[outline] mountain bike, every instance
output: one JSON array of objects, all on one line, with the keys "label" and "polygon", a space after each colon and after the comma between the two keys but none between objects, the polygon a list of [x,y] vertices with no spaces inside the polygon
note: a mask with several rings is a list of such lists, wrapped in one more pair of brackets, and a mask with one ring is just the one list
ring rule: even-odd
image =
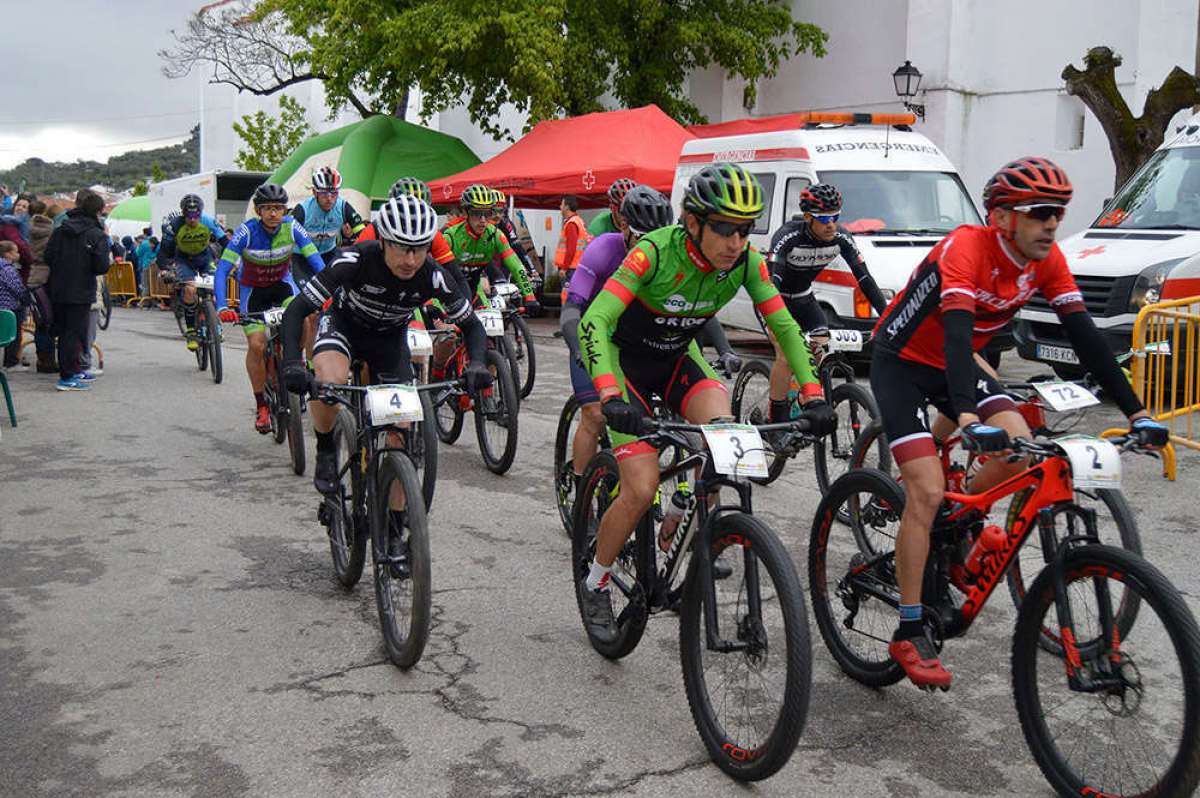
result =
[{"label": "mountain bike", "polygon": [[287,439],[292,469],[295,474],[302,475],[306,468],[306,456],[303,420],[303,400],[300,395],[287,390],[282,380],[283,350],[281,325],[285,308],[279,307],[253,313],[240,314],[239,321],[243,326],[249,323],[263,323],[267,329],[267,345],[264,351],[265,374],[264,393],[270,413],[272,435],[275,442],[280,445]]},{"label": "mountain bike", "polygon": [[[426,507],[421,480],[414,465],[412,447],[419,446],[420,435],[411,425],[428,419],[430,407],[421,397],[427,392],[447,387],[447,383],[424,385],[374,385],[314,383],[313,394],[320,401],[340,405],[333,430],[338,466],[336,493],[322,498],[317,518],[327,527],[335,573],[343,587],[354,587],[363,572],[368,535],[372,542],[373,579],[382,633],[391,662],[407,670],[419,660],[428,638],[431,608],[431,570]],[[387,435],[398,434],[402,447],[393,447]],[[352,364],[352,374],[362,374],[361,362]]]},{"label": "mountain bike", "polygon": [[[758,466],[765,473],[761,432],[797,434],[808,427],[806,419],[754,427],[727,424],[697,425],[649,420],[646,439],[662,449],[675,449],[681,456],[659,475],[659,488],[667,488],[699,467],[702,476],[687,488],[684,511],[672,533],[661,541],[653,511],[645,513],[614,563],[610,584],[619,634],[612,643],[588,636],[593,649],[609,659],[627,656],[639,643],[650,615],[676,609],[680,616],[680,657],[684,683],[694,722],[711,758],[725,773],[743,782],[767,778],[784,765],[796,747],[805,722],[811,683],[811,653],[807,620],[799,579],[786,548],[773,531],[751,513],[751,484],[738,476],[753,454],[759,455]],[[612,451],[604,450],[593,457],[583,475],[574,517],[572,571],[580,613],[600,519],[620,490],[618,466]],[[731,487],[738,497],[732,504],[720,504],[720,488]],[[729,567],[730,575],[717,578],[714,563],[718,557]],[[702,434],[709,445],[695,440]]]},{"label": "mountain bike", "polygon": [[[826,399],[838,415],[839,422],[836,432],[831,435],[805,439],[797,442],[800,449],[812,447],[814,469],[818,485],[824,495],[833,479],[847,470],[855,439],[864,425],[879,415],[877,406],[868,388],[856,382],[853,367],[847,357],[848,353],[861,352],[870,340],[870,333],[853,330],[830,330],[828,340],[820,344],[808,335],[809,346]],[[731,405],[734,416],[744,423],[760,424],[770,419],[769,393],[770,363],[755,358],[744,363],[732,390]],[[769,474],[758,483],[766,486],[777,479],[782,472],[787,461],[797,451],[775,451],[769,456]],[[791,417],[798,417],[802,406],[799,401],[799,386],[793,377],[788,394]]]},{"label": "mountain bike", "polygon": [[[213,301],[213,289],[216,277],[211,273],[197,274],[191,281],[196,290],[196,309],[195,332],[198,345],[195,354],[199,370],[203,371],[211,367],[211,373],[214,383],[220,384],[223,377],[222,336],[220,322]],[[164,282],[173,283],[171,306],[182,336],[186,334],[186,324],[181,296],[183,283],[173,279],[172,273],[163,274]]]},{"label": "mountain bike", "polygon": [[535,384],[537,366],[535,348],[524,315],[519,288],[511,282],[498,282],[493,284],[495,295],[492,299],[493,307],[503,313],[505,329],[504,343],[520,398],[524,399],[530,395]]},{"label": "mountain bike", "polygon": [[[1200,781],[1200,629],[1180,594],[1157,569],[1133,552],[1099,543],[1094,509],[1077,504],[1075,488],[1119,484],[1120,453],[1135,447],[1132,439],[1074,436],[1055,440],[1013,441],[1014,454],[1032,458],[1030,468],[979,495],[949,492],[932,528],[922,596],[926,621],[939,650],[945,640],[965,634],[1028,540],[1040,541],[1044,566],[1020,602],[1011,648],[1013,696],[1024,737],[1042,773],[1062,796],[1189,796]],[[853,470],[836,480],[820,503],[812,527],[808,561],[811,601],[821,635],[843,672],[862,683],[876,688],[900,682],[905,673],[886,651],[899,606],[894,544],[905,499],[901,486],[881,470]],[[1022,492],[1029,492],[999,540],[978,531],[992,505]],[[849,512],[851,530],[836,521],[840,507]],[[869,535],[872,553],[864,552],[858,539]]]},{"label": "mountain bike", "polygon": [[[486,468],[496,474],[505,474],[515,459],[519,428],[518,422],[519,398],[507,358],[498,349],[489,348],[485,354],[487,366],[494,376],[493,385],[475,395],[467,391],[459,379],[465,372],[469,359],[465,343],[456,328],[442,328],[427,331],[432,338],[456,336],[453,352],[445,361],[431,364],[430,373],[432,379],[450,381],[454,385],[438,391],[432,399],[437,436],[443,443],[453,444],[461,434],[466,411],[473,411],[478,444]],[[497,311],[479,311],[479,316],[489,337],[496,338],[503,335],[502,321]]]},{"label": "mountain bike", "polygon": [[[1057,406],[1049,404],[1057,392],[1068,391],[1075,397],[1090,396],[1091,383],[1087,381],[1065,383],[1049,377],[1001,383],[1005,392],[1013,398],[1020,413],[1037,438],[1055,438],[1072,430],[1082,419],[1081,406]],[[1121,490],[1101,487],[1086,488],[1076,484],[1074,501],[1081,506],[1087,506],[1096,510],[1096,532],[1101,542],[1142,555],[1140,535],[1134,514]],[[989,457],[961,449],[961,433],[956,432],[937,445],[948,491],[966,494],[970,479]],[[881,421],[876,419],[865,426],[856,441],[850,464],[851,468],[875,467],[902,481],[898,471],[894,466]],[[1027,541],[1006,573],[1007,588],[1015,606],[1019,608],[1027,589],[1045,562],[1038,540],[1032,538]],[[1018,521],[1022,507],[1032,495],[1032,488],[1014,493],[1008,506],[1001,514],[1005,528],[1010,528]],[[870,541],[864,537],[860,542],[865,553],[871,554]],[[1136,595],[1127,595],[1126,600],[1136,604]],[[848,515],[838,519],[848,524]],[[1136,606],[1122,610],[1137,612]]]}]

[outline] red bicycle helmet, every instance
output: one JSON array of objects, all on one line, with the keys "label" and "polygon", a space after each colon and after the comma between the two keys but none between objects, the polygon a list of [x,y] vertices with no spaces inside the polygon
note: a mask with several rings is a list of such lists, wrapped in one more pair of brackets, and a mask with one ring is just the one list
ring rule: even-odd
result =
[{"label": "red bicycle helmet", "polygon": [[984,206],[988,212],[995,208],[1037,203],[1066,205],[1072,197],[1073,191],[1072,184],[1063,170],[1050,160],[1038,157],[1024,157],[1006,164],[986,184],[983,193]]},{"label": "red bicycle helmet", "polygon": [[611,209],[618,211],[627,193],[638,184],[630,178],[619,178],[611,184],[607,192],[608,201]]}]

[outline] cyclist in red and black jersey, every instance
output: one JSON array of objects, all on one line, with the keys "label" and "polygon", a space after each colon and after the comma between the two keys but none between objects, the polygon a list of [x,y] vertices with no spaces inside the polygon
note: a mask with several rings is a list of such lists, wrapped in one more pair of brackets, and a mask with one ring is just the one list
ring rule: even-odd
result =
[{"label": "cyclist in red and black jersey", "polygon": [[[942,667],[921,614],[922,581],[931,526],[944,495],[944,477],[925,413],[930,403],[960,425],[964,449],[996,453],[1008,451],[1012,437],[1031,437],[1030,429],[996,381],[973,362],[973,353],[979,352],[1038,290],[1058,314],[1081,361],[1130,419],[1134,436],[1147,445],[1162,446],[1167,442],[1167,429],[1148,417],[1083,305],[1082,297],[1054,238],[1073,191],[1064,171],[1044,158],[1024,158],[1007,164],[989,180],[983,192],[989,226],[960,226],[935,246],[913,273],[905,289],[888,305],[875,329],[871,382],[891,449],[903,477],[906,500],[896,544],[897,578],[901,593],[900,622],[888,650],[916,685],[949,687],[952,675]],[[982,492],[1027,466],[1001,457],[990,458],[970,483],[970,492]]]}]

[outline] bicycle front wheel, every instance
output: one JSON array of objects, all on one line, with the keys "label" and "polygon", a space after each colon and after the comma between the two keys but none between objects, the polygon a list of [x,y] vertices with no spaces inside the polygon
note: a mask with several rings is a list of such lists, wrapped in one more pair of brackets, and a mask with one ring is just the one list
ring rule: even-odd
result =
[{"label": "bicycle front wheel", "polygon": [[838,419],[837,429],[831,435],[817,438],[813,446],[815,472],[819,489],[825,494],[833,480],[852,467],[852,455],[856,440],[863,428],[879,415],[878,409],[870,392],[862,385],[852,382],[844,382],[834,387],[828,399]]},{"label": "bicycle front wheel", "polygon": [[223,358],[222,354],[220,325],[216,310],[211,299],[205,299],[199,309],[203,314],[204,333],[201,341],[206,340],[212,376],[215,384],[221,384],[223,377]]},{"label": "bicycle front wheel", "polygon": [[[765,424],[770,422],[770,403],[769,392],[770,366],[761,360],[753,359],[745,362],[734,383],[731,396],[731,413],[740,423],[753,424]],[[777,479],[781,474],[788,458],[768,451],[766,455],[768,462],[768,476],[764,478],[750,477],[751,481],[761,485],[768,485]]]},{"label": "bicycle front wheel", "polygon": [[575,433],[578,426],[579,404],[573,393],[567,400],[560,414],[556,432],[554,454],[554,466],[556,501],[560,517],[565,532],[569,538],[571,534],[575,486],[575,474],[571,451]]},{"label": "bicycle front wheel", "polygon": [[[454,444],[460,436],[464,423],[464,413],[461,407],[460,399],[461,395],[456,392],[447,391],[443,393],[434,408],[434,423],[438,439],[443,443],[450,445]],[[452,364],[447,366],[444,379],[448,381],[455,379],[458,375],[458,368]]]},{"label": "bicycle front wheel", "polygon": [[338,412],[333,430],[337,465],[341,476],[335,494],[324,498],[332,558],[337,579],[346,588],[352,588],[360,578],[365,560],[368,520],[361,515],[363,480],[358,466],[357,427],[354,417],[347,408],[341,408]]},{"label": "bicycle front wheel", "polygon": [[518,403],[517,392],[507,360],[494,350],[487,350],[487,363],[494,377],[493,385],[474,397],[474,414],[478,443],[485,466],[495,474],[504,474],[510,468],[515,457],[518,439]]},{"label": "bicycle front wheel", "polygon": [[299,395],[288,392],[287,431],[287,437],[293,472],[298,475],[303,475],[306,468],[306,458],[302,410],[302,400]]},{"label": "bicycle front wheel", "polygon": [[423,414],[423,421],[416,424],[410,437],[413,443],[407,453],[412,461],[422,487],[422,494],[427,514],[431,509],[435,491],[438,468],[438,438],[435,422],[435,412],[428,392],[419,392]]},{"label": "bicycle front wheel", "polygon": [[514,379],[517,383],[520,398],[527,398],[533,390],[536,376],[536,355],[533,341],[526,322],[522,316],[516,314],[513,318],[512,342],[518,369],[514,374]]},{"label": "bicycle front wheel", "polygon": [[[431,614],[431,559],[426,517],[421,485],[410,458],[393,452],[385,455],[380,463],[373,512],[372,529],[375,594],[382,632],[389,658],[398,668],[409,669],[420,659],[428,638]],[[390,504],[404,502],[405,510],[390,510]]]},{"label": "bicycle front wheel", "polygon": [[[1021,604],[1011,646],[1014,699],[1023,733],[1039,768],[1060,795],[1151,796],[1171,798],[1191,795],[1200,781],[1200,629],[1182,597],[1161,572],[1135,554],[1109,546],[1086,545],[1067,552],[1063,568],[1064,596],[1058,597],[1069,610],[1076,648],[1066,659],[1038,645],[1046,627],[1057,629],[1067,625],[1056,606],[1054,567],[1046,567],[1033,583]],[[1136,623],[1124,635],[1115,634],[1116,593],[1136,593],[1140,606]]]},{"label": "bicycle front wheel", "polygon": [[[769,777],[783,767],[795,749],[805,725],[811,688],[811,645],[800,581],[786,548],[771,529],[752,516],[734,511],[716,518],[704,546],[734,569],[731,577],[706,583],[699,575],[700,553],[693,557],[680,609],[680,652],[683,677],[693,718],[712,760],[726,773],[739,781],[755,781]],[[714,601],[717,640],[707,638],[704,607],[711,590]],[[718,651],[722,644],[732,644],[732,650]]]}]

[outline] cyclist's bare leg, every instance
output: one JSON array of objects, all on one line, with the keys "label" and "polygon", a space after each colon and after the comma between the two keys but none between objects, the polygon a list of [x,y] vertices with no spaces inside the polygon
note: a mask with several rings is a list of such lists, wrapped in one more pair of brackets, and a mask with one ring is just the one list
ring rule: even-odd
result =
[{"label": "cyclist's bare leg", "polygon": [[[313,358],[313,362],[316,379],[323,383],[344,384],[349,374],[350,361],[343,353],[330,350],[319,353]],[[314,399],[309,402],[309,408],[315,432],[329,433],[333,428],[338,410],[337,405],[329,405],[324,402]]]},{"label": "cyclist's bare leg", "polygon": [[901,604],[921,605],[923,575],[929,547],[930,530],[944,494],[944,476],[940,459],[934,456],[922,456],[906,461],[899,466],[906,496],[905,504],[896,541],[896,567]]},{"label": "cyclist's bare leg", "polygon": [[[1021,458],[1014,462],[1009,462],[1005,456],[992,456],[987,460],[969,482],[969,492],[973,494],[981,493],[997,485],[1027,468],[1029,464],[1027,458]],[[1021,414],[1013,410],[1008,410],[994,413],[984,422],[988,425],[1003,428],[1008,432],[1010,439],[1021,438],[1030,439],[1032,435],[1027,423]]]},{"label": "cyclist's bare leg", "polygon": [[957,429],[957,423],[943,413],[937,412],[930,427],[931,433],[934,439],[939,445],[954,433]]},{"label": "cyclist's bare leg", "polygon": [[305,318],[302,339],[306,357],[311,362],[313,358],[313,349],[315,340],[317,321],[319,314],[314,312]]},{"label": "cyclist's bare leg", "polygon": [[190,305],[195,303],[197,298],[197,293],[194,284],[190,283],[184,283],[182,289],[182,301],[186,304]]},{"label": "cyclist's bare leg", "polygon": [[611,567],[621,549],[632,533],[638,521],[651,506],[658,486],[659,464],[656,451],[627,456],[619,461],[620,491],[603,516],[597,531],[596,562],[605,567]]},{"label": "cyclist's bare leg", "polygon": [[604,428],[605,422],[600,402],[591,402],[580,406],[579,423],[572,442],[572,463],[576,476],[580,476],[597,450],[600,435]]},{"label": "cyclist's bare leg", "polygon": [[259,394],[264,391],[266,379],[266,366],[264,358],[267,340],[266,331],[259,331],[247,334],[247,342],[248,348],[246,358],[246,368],[254,394]]}]

